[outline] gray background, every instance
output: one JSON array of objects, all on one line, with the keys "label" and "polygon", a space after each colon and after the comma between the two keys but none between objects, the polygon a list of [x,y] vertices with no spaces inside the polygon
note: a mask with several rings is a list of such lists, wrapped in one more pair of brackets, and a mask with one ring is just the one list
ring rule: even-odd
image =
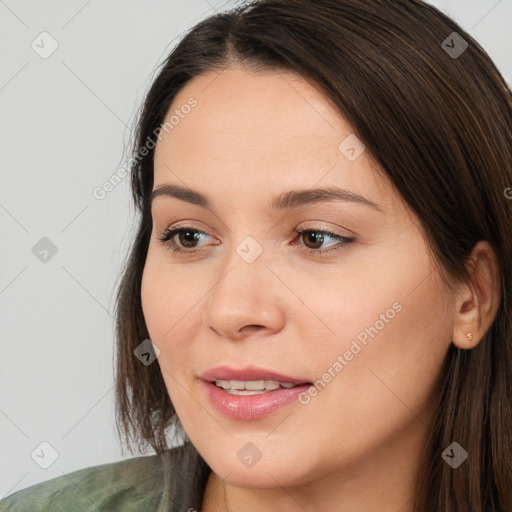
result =
[{"label": "gray background", "polygon": [[[0,1],[0,127],[1,160],[0,187],[0,326],[2,354],[0,365],[0,497],[77,469],[132,457],[122,453],[113,429],[113,303],[121,262],[129,247],[135,223],[126,178],[100,201],[91,193],[121,167],[133,117],[150,82],[153,70],[187,29],[215,10],[228,7],[236,2],[216,0],[101,2],[97,0],[47,1]],[[431,2],[453,17],[482,44],[512,84],[512,0],[438,0]],[[49,52],[52,42],[47,36],[38,36],[46,30],[59,45],[56,51],[45,59],[31,47],[33,40],[38,52]],[[43,237],[47,237],[58,250],[54,255],[35,252],[45,249]]]}]

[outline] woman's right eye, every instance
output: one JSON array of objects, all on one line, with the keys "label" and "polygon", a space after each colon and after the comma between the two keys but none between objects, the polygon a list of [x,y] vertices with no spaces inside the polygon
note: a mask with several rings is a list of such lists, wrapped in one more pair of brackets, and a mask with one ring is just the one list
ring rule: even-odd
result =
[{"label": "woman's right eye", "polygon": [[[203,235],[210,236],[206,233],[192,228],[182,228],[166,229],[158,239],[161,242],[175,253],[192,253],[196,252],[200,249],[195,247],[190,248],[186,248],[186,244],[194,243],[201,239]],[[178,239],[183,239],[185,248],[180,247],[173,239],[178,235]]]}]

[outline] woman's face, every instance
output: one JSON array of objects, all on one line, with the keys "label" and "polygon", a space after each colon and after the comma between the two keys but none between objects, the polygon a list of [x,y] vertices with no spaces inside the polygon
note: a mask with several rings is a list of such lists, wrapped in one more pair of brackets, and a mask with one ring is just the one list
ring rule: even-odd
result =
[{"label": "woman's face", "polygon": [[[255,73],[233,68],[196,77],[177,96],[167,116],[168,128],[156,145],[154,164],[154,190],[164,185],[189,188],[208,199],[207,206],[161,193],[152,203],[153,230],[142,281],[142,306],[150,337],[160,351],[158,360],[169,394],[186,433],[213,471],[232,484],[250,487],[271,487],[297,485],[344,474],[395,477],[409,481],[430,427],[443,359],[450,345],[453,325],[453,300],[430,261],[417,218],[410,213],[353,133],[353,128],[336,111],[321,93],[295,74],[272,71]],[[299,389],[286,387],[250,395],[232,394],[202,380],[205,373],[219,366],[273,371],[306,384]],[[340,187],[375,204],[319,194],[298,195],[293,201],[284,201],[290,191]],[[185,252],[175,252],[158,238],[176,227],[186,228],[170,239]],[[208,374],[204,379],[241,380],[225,374]],[[258,371],[241,376],[242,380],[260,380]],[[386,130],[386,119],[375,119]],[[272,206],[278,196],[283,204]]]}]

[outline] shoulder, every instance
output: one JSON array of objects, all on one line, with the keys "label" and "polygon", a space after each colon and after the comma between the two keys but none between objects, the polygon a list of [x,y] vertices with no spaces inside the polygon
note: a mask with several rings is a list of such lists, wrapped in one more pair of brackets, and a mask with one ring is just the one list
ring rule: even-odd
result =
[{"label": "shoulder", "polygon": [[172,479],[180,478],[178,469],[184,461],[185,447],[181,446],[166,450],[162,455],[142,456],[120,461],[81,469],[32,486],[14,493],[0,501],[0,512],[67,512],[71,510],[75,512],[124,511],[136,511],[145,510],[149,511],[168,510],[172,490],[169,484]]}]

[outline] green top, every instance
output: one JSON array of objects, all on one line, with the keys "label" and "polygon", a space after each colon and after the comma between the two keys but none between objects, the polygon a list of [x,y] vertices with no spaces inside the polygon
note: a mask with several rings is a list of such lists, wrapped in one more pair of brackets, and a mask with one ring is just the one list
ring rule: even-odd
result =
[{"label": "green top", "polygon": [[100,465],[78,470],[32,486],[14,493],[0,501],[0,512],[114,512],[118,511],[157,512],[200,512],[202,500],[207,480],[211,470],[189,441],[183,445],[166,450],[162,455],[143,456],[112,463]]}]

